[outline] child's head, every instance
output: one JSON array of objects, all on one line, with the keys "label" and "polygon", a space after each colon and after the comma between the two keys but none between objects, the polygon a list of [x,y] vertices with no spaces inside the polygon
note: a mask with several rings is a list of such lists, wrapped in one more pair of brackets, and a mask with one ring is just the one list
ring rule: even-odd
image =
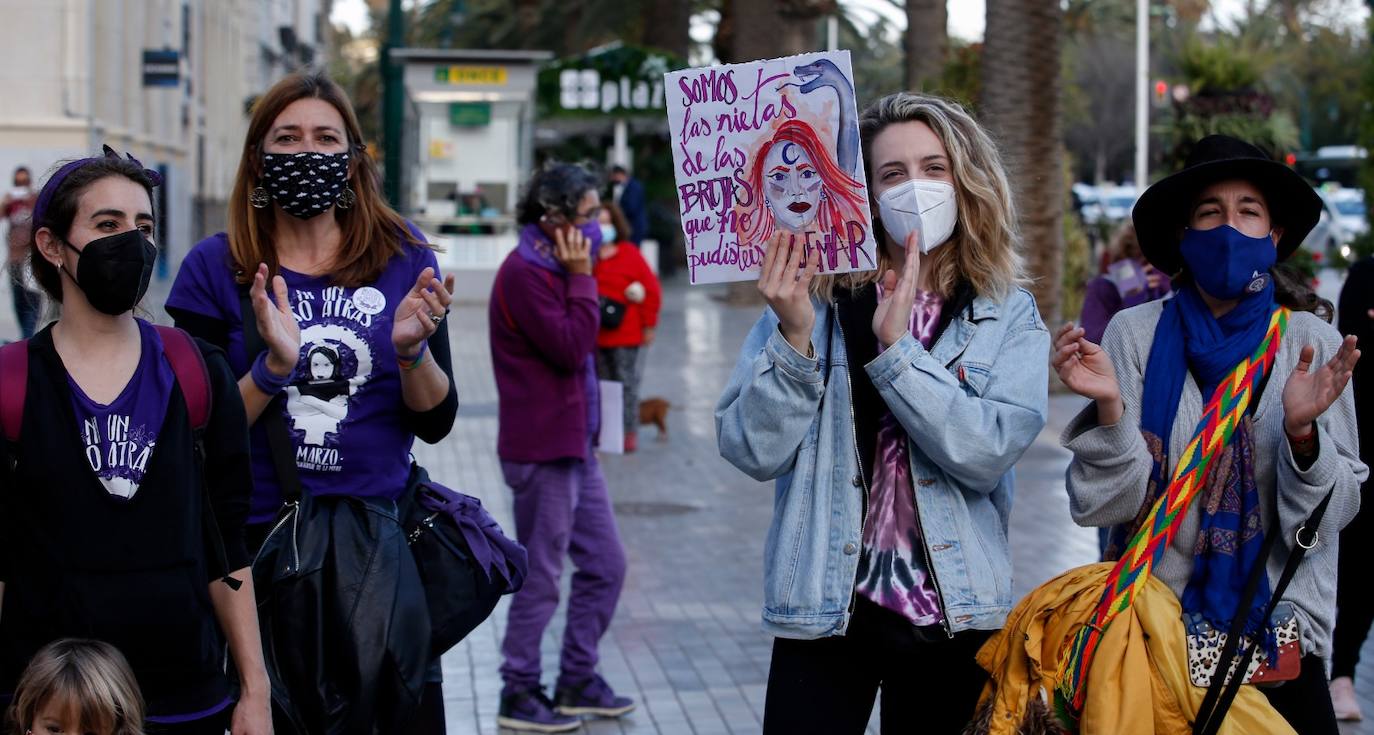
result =
[{"label": "child's head", "polygon": [[10,734],[54,735],[141,735],[144,711],[141,694],[124,656],[113,646],[100,641],[76,639],[62,639],[49,644],[39,651],[29,663],[17,686],[7,722]]}]

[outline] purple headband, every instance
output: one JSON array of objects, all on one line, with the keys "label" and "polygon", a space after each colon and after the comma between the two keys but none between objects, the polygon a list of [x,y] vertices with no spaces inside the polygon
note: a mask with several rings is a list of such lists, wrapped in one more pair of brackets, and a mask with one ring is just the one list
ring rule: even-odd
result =
[{"label": "purple headband", "polygon": [[[37,228],[42,222],[53,197],[64,181],[70,174],[86,165],[108,158],[118,159],[119,155],[106,144],[103,148],[104,155],[99,157],[90,157],[70,161],[57,170],[47,181],[41,190],[33,210],[31,221]],[[154,187],[160,186],[163,181],[161,174],[154,170],[144,168],[142,163],[130,154],[126,153],[127,160],[142,168],[144,173],[151,181]]]}]

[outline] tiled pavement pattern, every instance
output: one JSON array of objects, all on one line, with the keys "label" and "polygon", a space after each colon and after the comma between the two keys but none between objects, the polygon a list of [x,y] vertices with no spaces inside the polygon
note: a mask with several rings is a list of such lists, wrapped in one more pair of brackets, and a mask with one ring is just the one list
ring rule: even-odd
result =
[{"label": "tiled pavement pattern", "polygon": [[[653,429],[641,430],[639,454],[602,457],[629,561],[628,578],[619,611],[602,645],[602,672],[615,688],[640,702],[637,711],[620,720],[586,721],[582,733],[736,734],[759,732],[771,641],[759,628],[761,549],[771,509],[771,488],[750,480],[718,458],[711,411],[735,359],[741,339],[757,315],[757,309],[726,306],[719,287],[691,287],[676,282],[666,288],[658,341],[648,354],[642,396],[663,396],[672,401],[669,441],[655,442]],[[488,348],[485,307],[465,306],[454,309],[449,321],[462,406],[452,435],[438,446],[417,445],[416,454],[437,479],[481,498],[507,530],[512,529],[509,499],[495,456],[496,398]],[[1068,518],[1062,471],[1069,455],[1057,444],[1059,430],[1081,403],[1074,396],[1051,397],[1050,423],[1017,467],[1017,490],[1012,519],[1015,591],[1018,596],[1059,571],[1093,558],[1094,532],[1075,527]],[[506,608],[504,601],[488,621],[443,658],[449,732],[458,735],[498,733],[495,721],[501,683],[497,674]],[[1366,646],[1358,687],[1369,724],[1342,727],[1343,735],[1374,735],[1374,647]],[[546,685],[556,676],[563,613],[561,607],[544,641]],[[0,283],[0,339],[16,337],[7,284]],[[155,282],[145,306],[165,321],[159,302],[169,284]],[[877,734],[876,713],[868,732]]]}]

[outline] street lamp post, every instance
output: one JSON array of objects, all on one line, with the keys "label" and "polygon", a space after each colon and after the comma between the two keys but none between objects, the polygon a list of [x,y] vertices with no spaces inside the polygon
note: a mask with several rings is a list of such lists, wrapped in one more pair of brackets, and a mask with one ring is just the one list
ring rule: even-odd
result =
[{"label": "street lamp post", "polygon": [[1134,176],[1137,193],[1142,192],[1148,183],[1148,170],[1149,62],[1148,42],[1149,38],[1149,0],[1137,0],[1136,57],[1136,109],[1135,164]]},{"label": "street lamp post", "polygon": [[387,23],[387,39],[382,57],[384,88],[384,103],[383,136],[385,148],[384,188],[386,197],[394,208],[401,209],[402,196],[401,187],[403,107],[404,103],[403,78],[403,67],[392,56],[394,50],[404,46],[404,17],[402,11],[402,0],[390,0]]}]

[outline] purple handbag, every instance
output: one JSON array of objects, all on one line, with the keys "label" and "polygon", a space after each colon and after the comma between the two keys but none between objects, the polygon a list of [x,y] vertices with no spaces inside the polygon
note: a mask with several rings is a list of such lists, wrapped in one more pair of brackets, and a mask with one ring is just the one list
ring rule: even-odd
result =
[{"label": "purple handbag", "polygon": [[402,523],[424,587],[431,620],[431,650],[435,658],[460,641],[488,617],[502,595],[519,591],[528,569],[527,554],[523,546],[506,536],[478,499],[458,492],[432,481],[422,467],[413,463],[401,510]]}]

